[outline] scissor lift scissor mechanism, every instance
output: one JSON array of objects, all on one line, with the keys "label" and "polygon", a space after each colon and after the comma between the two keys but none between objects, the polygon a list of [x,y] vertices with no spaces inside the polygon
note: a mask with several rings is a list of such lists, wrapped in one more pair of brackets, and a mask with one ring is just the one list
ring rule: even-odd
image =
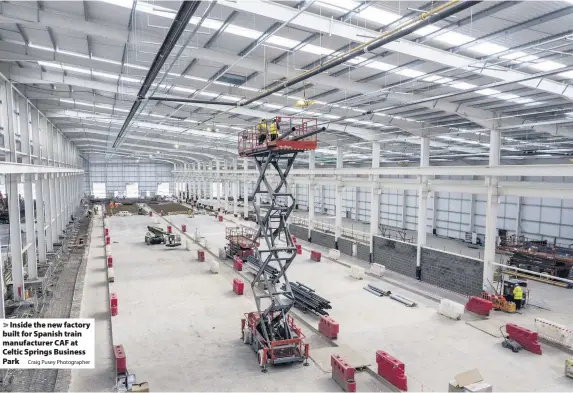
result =
[{"label": "scissor lift scissor mechanism", "polygon": [[[296,248],[287,225],[288,218],[295,206],[295,200],[288,187],[287,178],[299,152],[316,149],[318,128],[316,119],[296,118],[281,118],[281,126],[285,125],[285,132],[276,139],[259,143],[258,133],[256,129],[246,130],[239,134],[239,154],[244,157],[253,157],[259,174],[252,196],[255,213],[259,225],[253,240],[261,239],[261,246],[255,249],[253,258],[257,258],[259,267],[251,284],[258,311],[248,313],[242,321],[242,337],[244,342],[250,344],[258,354],[260,367],[265,371],[268,363],[272,364],[308,361],[308,344],[303,343],[304,335],[288,314],[294,303],[294,298],[286,272],[296,256]],[[257,204],[258,195],[266,200],[265,204]],[[276,274],[268,274],[270,269]]]}]

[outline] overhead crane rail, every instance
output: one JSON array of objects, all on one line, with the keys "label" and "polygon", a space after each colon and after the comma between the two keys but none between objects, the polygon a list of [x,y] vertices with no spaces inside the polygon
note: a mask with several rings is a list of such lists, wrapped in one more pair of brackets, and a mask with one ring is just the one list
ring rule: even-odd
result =
[{"label": "overhead crane rail", "polygon": [[[248,257],[248,263],[253,269],[255,276],[251,283],[257,311],[247,313],[241,324],[241,331],[243,342],[251,345],[258,357],[260,367],[265,373],[268,364],[300,362],[308,364],[309,346],[304,341],[304,335],[288,313],[294,305],[294,296],[286,272],[296,256],[296,248],[286,222],[295,206],[295,200],[288,187],[287,178],[298,153],[317,149],[317,134],[325,129],[318,127],[317,120],[312,118],[282,117],[278,118],[281,133],[271,138],[266,133],[270,127],[253,127],[238,134],[238,149],[240,157],[253,157],[260,176],[251,195],[258,226],[253,239],[257,246],[253,255]],[[264,196],[267,202],[264,214],[257,202],[257,195]],[[276,172],[277,176],[268,176],[269,171]],[[278,239],[285,239],[280,245]],[[264,294],[258,294],[261,289]],[[263,133],[266,137],[260,138]]]}]

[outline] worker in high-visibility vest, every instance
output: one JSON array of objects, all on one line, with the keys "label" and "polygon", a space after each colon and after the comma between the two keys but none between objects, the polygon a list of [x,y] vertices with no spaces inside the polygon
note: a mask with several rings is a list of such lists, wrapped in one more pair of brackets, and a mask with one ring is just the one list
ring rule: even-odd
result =
[{"label": "worker in high-visibility vest", "polygon": [[266,119],[262,119],[260,123],[256,125],[256,129],[258,133],[258,144],[260,145],[264,143],[267,137],[267,124]]},{"label": "worker in high-visibility vest", "polygon": [[277,118],[274,118],[271,123],[270,128],[270,133],[271,141],[273,141],[277,139],[279,135],[279,132],[280,126],[278,125]]},{"label": "worker in high-visibility vest", "polygon": [[523,294],[523,289],[520,285],[516,285],[514,289],[513,290],[513,296],[514,302],[516,305],[516,309],[519,310],[520,310],[522,306]]}]

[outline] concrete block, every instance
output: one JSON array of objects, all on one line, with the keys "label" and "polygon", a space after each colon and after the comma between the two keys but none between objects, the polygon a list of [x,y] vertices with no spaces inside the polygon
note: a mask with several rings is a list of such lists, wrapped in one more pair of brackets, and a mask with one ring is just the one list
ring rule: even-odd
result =
[{"label": "concrete block", "polygon": [[483,276],[483,262],[479,260],[428,248],[422,246],[421,253],[421,279],[425,282],[461,294],[471,296],[480,296],[483,290],[482,286]]},{"label": "concrete block", "polygon": [[438,309],[438,313],[455,320],[460,320],[464,313],[465,305],[443,298],[440,302]]},{"label": "concrete block", "polygon": [[368,245],[363,244],[359,243],[356,243],[356,257],[361,260],[363,261],[370,262],[370,246]]},{"label": "concrete block", "polygon": [[218,255],[220,259],[225,259],[226,257],[226,252],[224,248],[219,248],[218,251]]},{"label": "concrete block", "polygon": [[219,262],[211,259],[208,261],[209,269],[210,271],[215,274],[219,273]]},{"label": "concrete block", "polygon": [[109,245],[105,245],[105,252],[106,256],[108,255],[112,255],[111,246],[111,244],[107,244]]},{"label": "concrete block", "polygon": [[338,240],[338,251],[342,253],[349,256],[353,256],[353,246],[354,242],[351,240],[340,237]]},{"label": "concrete block", "polygon": [[416,276],[417,254],[417,247],[412,244],[397,241],[390,239],[374,236],[373,239],[373,260],[372,262],[384,265],[388,269],[407,276],[415,278]]},{"label": "concrete block", "polygon": [[330,249],[328,255],[330,259],[337,260],[340,258],[340,251],[335,249]]},{"label": "concrete block", "polygon": [[114,282],[114,269],[113,267],[109,267],[108,266],[107,271],[108,282]]},{"label": "concrete block", "polygon": [[369,273],[379,277],[381,277],[384,275],[386,268],[386,267],[382,265],[377,263],[373,263],[370,268]]},{"label": "concrete block", "polygon": [[333,234],[328,234],[320,231],[312,230],[311,231],[311,240],[313,244],[321,245],[321,246],[329,248],[335,248],[335,238]]},{"label": "concrete block", "polygon": [[554,342],[568,348],[573,348],[573,331],[560,324],[545,319],[539,318],[535,318],[535,326],[538,334],[544,338]]},{"label": "concrete block", "polygon": [[361,267],[353,265],[350,270],[350,276],[356,279],[360,280],[364,279],[365,275],[365,269]]}]

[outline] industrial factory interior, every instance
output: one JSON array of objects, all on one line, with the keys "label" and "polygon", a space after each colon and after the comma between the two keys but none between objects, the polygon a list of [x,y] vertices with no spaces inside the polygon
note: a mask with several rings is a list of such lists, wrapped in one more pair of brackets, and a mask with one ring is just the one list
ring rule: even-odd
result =
[{"label": "industrial factory interior", "polygon": [[0,1],[0,227],[2,302],[0,392],[183,392],[188,391],[315,392],[573,392],[573,1],[495,1],[225,0],[203,1],[122,0]]}]

